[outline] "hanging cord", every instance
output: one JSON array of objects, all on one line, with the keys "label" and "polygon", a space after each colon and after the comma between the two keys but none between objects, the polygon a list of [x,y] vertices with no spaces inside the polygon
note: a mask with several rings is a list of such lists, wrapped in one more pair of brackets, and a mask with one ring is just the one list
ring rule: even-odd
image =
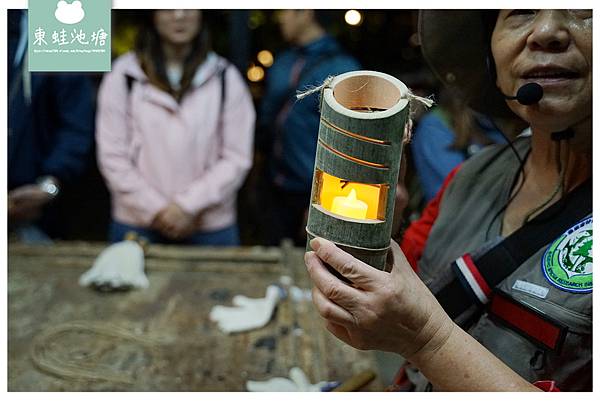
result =
[{"label": "hanging cord", "polygon": [[[299,90],[296,92],[296,96],[297,100],[301,100],[315,93],[320,92],[326,88],[331,88],[331,84],[336,76],[328,76],[323,82],[323,83],[317,86],[313,86],[307,87],[304,91]],[[427,97],[423,97],[416,95],[409,89],[406,95],[412,106],[413,102],[421,103],[424,107],[429,108],[434,105],[433,94]],[[357,90],[357,91],[363,88],[364,86]],[[365,87],[366,85],[369,83],[365,83]]]},{"label": "hanging cord", "polygon": [[[561,144],[562,143],[558,142],[558,146],[556,152],[556,160],[558,164],[559,168],[559,180],[552,193],[546,200],[527,214],[523,222],[523,225],[529,222],[532,217],[540,211],[544,209],[554,198],[560,191],[561,197],[564,195],[564,182],[566,170],[568,166],[569,160],[569,152],[567,148],[566,162],[566,166],[563,167],[561,156]],[[568,139],[567,144],[568,146]]]},{"label": "hanging cord", "polygon": [[321,85],[317,86],[311,86],[307,87],[307,89],[303,91],[299,90],[296,93],[296,98],[297,100],[301,100],[313,94],[321,91],[325,89],[326,88],[331,88],[330,85],[334,79],[336,77],[334,76],[328,76],[323,82]]},{"label": "hanging cord", "polygon": [[[403,143],[409,143],[412,138],[412,126],[413,128],[412,116],[414,113],[414,105],[418,104],[426,108],[431,108],[435,103],[433,99],[433,95],[426,97],[415,95],[409,88],[406,97],[409,101],[409,117],[406,125],[403,139]],[[328,76],[321,85],[308,87],[302,91],[298,90],[296,93],[296,99],[301,100],[313,94],[318,92],[322,93],[324,89],[328,88],[332,89],[331,84],[335,78],[335,76]],[[369,83],[367,82],[362,86],[354,91],[357,92],[364,88]],[[323,100],[323,96],[321,95],[321,103]]]},{"label": "hanging cord", "polygon": [[[565,188],[565,184],[564,184],[566,172],[569,164],[570,155],[568,151],[566,156],[565,165],[563,166],[561,158],[561,149],[560,143],[556,151],[556,159],[559,169],[559,179],[551,195],[543,202],[527,213],[523,221],[522,225],[524,225],[531,221],[534,216],[539,212],[543,210],[551,203],[555,196],[559,193],[564,197]],[[485,239],[489,238],[489,232],[493,223],[507,208],[516,197],[525,183],[525,176],[524,165],[529,155],[530,150],[520,163],[519,169],[522,173],[517,177],[517,181],[520,177],[518,187],[513,194],[505,204],[494,216],[486,232]],[[567,138],[567,144],[569,143]]]},{"label": "hanging cord", "polygon": [[486,231],[485,238],[489,239],[490,230],[496,220],[508,207],[516,197],[522,188],[524,184],[525,180],[525,174],[524,165],[531,151],[529,149],[527,153],[522,159],[518,154],[513,144],[509,142],[513,150],[518,157],[519,161],[519,165],[518,172],[513,181],[511,188],[516,188],[512,194],[502,207],[499,209],[491,220]]},{"label": "hanging cord", "polygon": [[433,100],[433,95],[430,95],[426,97],[423,97],[416,95],[409,89],[407,95],[408,98],[412,107],[414,101],[419,103],[426,108],[431,108],[435,103],[434,98]]},{"label": "hanging cord", "polygon": [[413,118],[415,114],[415,104],[419,105],[427,109],[431,108],[435,103],[433,94],[426,97],[417,96],[409,89],[408,89],[407,97],[409,100],[409,117],[405,126],[405,129],[403,137],[403,142],[405,145],[411,142],[413,133]]},{"label": "hanging cord", "polygon": [[521,157],[514,144],[496,123],[493,117],[488,116],[488,120],[496,131],[499,132],[515,156],[519,163],[518,173],[511,187],[512,189],[518,182],[518,186],[516,189],[506,202],[496,213],[492,219],[486,231],[485,238],[488,239],[491,228],[498,217],[505,211],[521,190],[525,181],[525,172],[524,167],[527,157],[529,156],[530,150],[526,153],[525,157]]}]

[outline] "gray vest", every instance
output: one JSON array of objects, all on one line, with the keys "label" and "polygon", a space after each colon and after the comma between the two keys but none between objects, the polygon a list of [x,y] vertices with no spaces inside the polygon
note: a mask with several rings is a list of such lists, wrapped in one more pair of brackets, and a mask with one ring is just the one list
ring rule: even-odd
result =
[{"label": "gray vest", "polygon": [[[546,277],[542,268],[542,260],[551,243],[540,249],[495,288],[505,292],[511,298],[521,304],[539,311],[544,315],[568,328],[561,348],[557,351],[545,348],[502,323],[486,312],[478,316],[474,307],[457,318],[457,322],[462,323],[475,316],[475,323],[470,326],[469,333],[506,364],[528,381],[554,380],[562,391],[591,391],[592,383],[592,293],[574,293],[554,286]],[[464,164],[446,189],[442,199],[438,216],[428,238],[424,252],[419,264],[419,275],[434,293],[450,282],[452,275],[449,267],[452,262],[467,252],[475,253],[500,236],[502,214],[494,219],[496,214],[508,200],[520,164],[508,146],[492,146],[478,154]],[[530,147],[530,138],[521,138],[514,143],[523,157]]]}]

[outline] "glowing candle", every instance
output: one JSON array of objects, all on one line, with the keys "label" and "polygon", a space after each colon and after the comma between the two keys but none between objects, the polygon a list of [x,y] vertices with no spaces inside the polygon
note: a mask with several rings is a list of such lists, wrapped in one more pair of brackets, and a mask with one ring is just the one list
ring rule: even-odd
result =
[{"label": "glowing candle", "polygon": [[355,189],[352,189],[347,197],[342,196],[338,196],[334,198],[332,203],[331,212],[347,217],[359,219],[365,219],[367,214],[368,206],[366,203],[358,199],[357,198]]}]

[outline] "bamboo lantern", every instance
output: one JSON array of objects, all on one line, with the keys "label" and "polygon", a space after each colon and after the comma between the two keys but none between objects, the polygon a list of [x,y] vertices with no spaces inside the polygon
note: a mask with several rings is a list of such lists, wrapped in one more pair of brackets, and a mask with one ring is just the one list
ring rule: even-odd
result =
[{"label": "bamboo lantern", "polygon": [[317,236],[331,240],[340,248],[373,267],[385,270],[387,253],[390,245],[396,185],[398,180],[405,130],[409,115],[409,90],[401,81],[389,75],[372,71],[355,71],[336,76],[323,90],[321,100],[321,113],[312,189],[307,226],[308,241]]}]

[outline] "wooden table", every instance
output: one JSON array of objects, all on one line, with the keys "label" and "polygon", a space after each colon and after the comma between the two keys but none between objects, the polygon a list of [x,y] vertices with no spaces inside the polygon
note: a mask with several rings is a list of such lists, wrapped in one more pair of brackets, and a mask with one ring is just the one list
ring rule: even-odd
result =
[{"label": "wooden table", "polygon": [[[85,243],[58,243],[51,246],[8,245],[8,390],[14,391],[244,391],[246,380],[265,380],[274,376],[287,377],[292,366],[302,367],[312,382],[324,380],[344,380],[365,369],[376,369],[373,354],[356,350],[340,342],[327,332],[310,302],[287,299],[280,304],[272,321],[264,328],[246,333],[225,335],[207,318],[213,305],[231,305],[231,298],[237,294],[262,298],[268,285],[278,283],[281,276],[290,276],[297,287],[310,288],[302,258],[303,250],[284,246],[280,248],[199,248],[151,245],[147,250],[146,269],[150,282],[149,289],[117,293],[100,293],[77,285],[78,277],[92,265],[94,259],[106,245]],[[382,390],[382,384],[376,379],[367,389]]]}]

